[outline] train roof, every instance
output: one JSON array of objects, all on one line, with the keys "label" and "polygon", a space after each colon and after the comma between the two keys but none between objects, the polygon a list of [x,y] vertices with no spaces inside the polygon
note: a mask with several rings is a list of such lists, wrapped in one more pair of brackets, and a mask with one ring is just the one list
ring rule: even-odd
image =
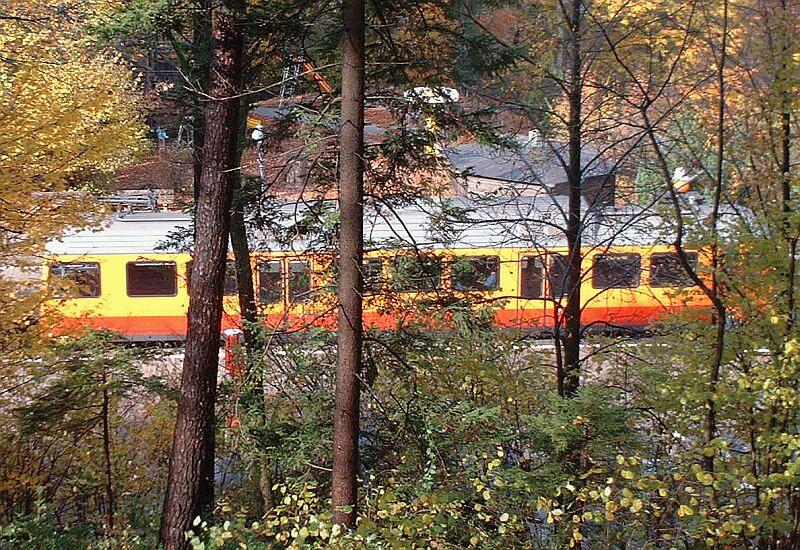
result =
[{"label": "train roof", "polygon": [[[396,204],[381,200],[373,201],[365,208],[364,233],[367,248],[409,247],[426,248],[500,248],[504,247],[555,248],[566,246],[563,230],[567,207],[566,197],[545,195],[529,197],[457,197],[445,200],[421,200]],[[173,253],[190,250],[192,219],[189,214],[177,212],[116,214],[96,228],[79,230],[47,245],[47,252],[57,255],[92,255]],[[638,245],[669,244],[674,238],[674,227],[670,213],[671,205],[656,202],[646,207],[630,205],[607,208],[590,208],[584,204],[583,241],[586,246]],[[325,241],[314,234],[313,228],[331,227],[336,218],[335,200],[316,203],[277,203],[263,218],[271,220],[270,231],[261,229],[253,222],[249,231],[251,247],[257,250],[302,252],[325,248]],[[710,211],[709,206],[696,199],[683,205],[689,226],[702,222]],[[743,215],[743,209],[729,205],[722,208],[722,218],[729,225]]]}]

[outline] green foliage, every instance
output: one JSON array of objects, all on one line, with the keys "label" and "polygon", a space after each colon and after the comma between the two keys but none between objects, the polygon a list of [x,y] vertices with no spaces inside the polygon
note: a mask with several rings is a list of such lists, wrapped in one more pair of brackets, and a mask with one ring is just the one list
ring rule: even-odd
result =
[{"label": "green foliage", "polygon": [[88,547],[94,538],[89,526],[84,524],[75,527],[59,528],[56,523],[55,517],[41,499],[42,492],[41,488],[38,492],[39,498],[36,503],[36,513],[20,517],[8,525],[0,526],[0,547],[17,548],[23,550],[60,550],[66,548]]},{"label": "green foliage", "polygon": [[106,391],[116,400],[139,389],[156,392],[163,391],[163,387],[158,380],[144,378],[136,361],[147,358],[139,349],[121,347],[113,342],[114,333],[90,332],[84,336],[54,343],[47,351],[40,364],[31,369],[31,375],[39,379],[38,389],[30,395],[30,402],[16,410],[18,414],[23,437],[46,430],[64,431],[82,431],[98,423],[101,394]]},{"label": "green foliage", "polygon": [[550,386],[550,367],[526,345],[525,337],[493,328],[493,309],[455,299],[430,314],[448,323],[448,331],[432,331],[422,326],[395,332],[369,335],[365,358],[361,446],[363,489],[359,506],[359,529],[352,534],[335,533],[326,496],[329,489],[329,455],[335,350],[324,332],[307,333],[280,340],[262,340],[267,349],[250,354],[247,375],[227,388],[227,409],[235,412],[237,421],[224,440],[258,471],[257,464],[268,456],[272,478],[272,505],[263,521],[254,512],[252,501],[240,490],[230,492],[215,524],[198,522],[192,535],[194,547],[219,547],[245,542],[250,547],[295,543],[360,547],[393,547],[438,542],[455,546],[506,547],[524,544],[533,528],[545,540],[552,529],[536,509],[537,498],[552,495],[574,475],[566,465],[578,461],[596,469],[582,484],[601,479],[614,464],[614,457],[632,443],[629,416],[613,392],[598,386],[584,388],[573,400],[560,399]]},{"label": "green foliage", "polygon": [[[162,39],[172,33],[181,31],[182,20],[188,16],[190,8],[174,0],[136,0],[122,4],[117,11],[105,14],[105,19],[95,24],[92,29],[99,37],[106,41],[110,41],[122,37],[141,40],[149,45],[156,44]],[[193,9],[199,9],[198,5]]]},{"label": "green foliage", "polygon": [[[3,505],[0,513],[9,526],[8,536],[20,541],[51,537],[55,547],[75,537],[93,535],[102,524],[104,511],[108,505],[104,489],[108,474],[104,460],[104,445],[109,447],[117,525],[128,525],[128,529],[119,529],[121,539],[134,541],[136,537],[152,531],[159,503],[174,411],[161,375],[146,377],[143,372],[159,363],[158,355],[147,350],[120,346],[111,333],[89,332],[82,336],[53,341],[42,356],[24,365],[24,371],[18,374],[29,383],[12,389],[2,411],[7,428],[0,438],[0,493]],[[104,438],[103,422],[109,425],[109,439]]]}]

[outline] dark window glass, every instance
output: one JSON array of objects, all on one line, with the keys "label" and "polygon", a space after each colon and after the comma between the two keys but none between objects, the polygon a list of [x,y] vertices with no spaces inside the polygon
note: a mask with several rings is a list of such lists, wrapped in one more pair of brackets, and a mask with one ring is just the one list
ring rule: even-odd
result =
[{"label": "dark window glass", "polygon": [[[362,274],[364,282],[364,292],[373,294],[381,291],[383,283],[383,272],[382,274],[383,260],[376,258],[365,259],[362,265]],[[339,276],[339,266],[338,260],[330,263],[328,270],[328,275],[332,283],[332,291],[336,293]]]},{"label": "dark window glass", "polygon": [[521,297],[526,298],[544,298],[543,283],[543,276],[544,264],[542,258],[538,257],[523,257],[521,261]]},{"label": "dark window glass", "polygon": [[440,287],[442,269],[441,262],[438,258],[429,256],[401,256],[394,259],[392,266],[392,286],[394,290],[406,292],[418,292],[435,290]]},{"label": "dark window glass", "polygon": [[567,283],[566,279],[568,271],[568,257],[560,254],[553,254],[549,256],[549,264],[547,272],[547,277],[549,288],[549,298],[559,298],[565,296],[566,292]]},{"label": "dark window glass", "polygon": [[98,263],[89,262],[83,263],[72,262],[74,263],[61,263],[50,266],[50,276],[54,281],[58,278],[62,280],[67,281],[70,288],[66,289],[56,289],[56,296],[61,297],[78,298],[99,297],[101,292],[100,277],[100,267]]},{"label": "dark window glass", "polygon": [[607,254],[595,256],[594,260],[593,269],[592,284],[594,288],[602,289],[617,288],[629,288],[638,287],[640,283],[641,265],[641,256],[638,254]]},{"label": "dark window glass", "polygon": [[311,273],[309,267],[309,262],[305,261],[291,261],[289,264],[289,298],[291,302],[305,302],[309,300],[311,296]]},{"label": "dark window glass", "polygon": [[[226,262],[226,270],[224,282],[224,296],[238,296],[238,286],[235,263],[232,259]],[[191,279],[191,273],[193,261],[189,260],[186,265],[186,274],[187,288],[188,290]]]},{"label": "dark window glass", "polygon": [[382,260],[377,258],[365,259],[363,266],[363,270],[364,286],[365,292],[375,293],[380,291],[383,283],[382,266]]},{"label": "dark window glass", "polygon": [[259,263],[259,301],[263,304],[272,304],[282,302],[282,283],[281,262],[277,260],[272,261],[264,261]]},{"label": "dark window glass", "polygon": [[[652,254],[650,258],[651,265],[650,278],[650,285],[656,287],[690,287],[695,285],[681,264],[677,253],[671,252],[669,253],[662,253]],[[698,259],[697,253],[687,251],[686,255],[691,267],[696,270]]]},{"label": "dark window glass", "polygon": [[323,275],[323,280],[325,283],[325,290],[329,293],[336,293],[338,288],[339,274],[339,262],[337,257],[323,257],[325,256],[316,258],[315,265]]},{"label": "dark window glass", "polygon": [[224,283],[224,296],[238,296],[238,286],[236,266],[234,260],[228,260],[226,263],[226,269]]},{"label": "dark window glass", "polygon": [[129,262],[127,266],[127,292],[129,296],[175,296],[177,292],[177,271],[175,262]]},{"label": "dark window glass", "polygon": [[482,291],[489,291],[496,290],[499,286],[499,270],[500,264],[499,257],[495,256],[481,256],[479,257],[464,257],[456,259],[452,265],[452,278],[454,290],[463,291],[469,291],[473,290]]}]

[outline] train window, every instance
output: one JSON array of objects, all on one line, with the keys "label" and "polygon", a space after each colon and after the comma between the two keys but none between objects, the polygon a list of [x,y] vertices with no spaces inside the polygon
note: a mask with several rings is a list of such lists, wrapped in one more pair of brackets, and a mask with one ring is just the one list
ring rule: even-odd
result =
[{"label": "train window", "polygon": [[238,296],[238,284],[236,266],[234,260],[228,260],[226,263],[226,269],[224,283],[224,296]]},{"label": "train window", "polygon": [[412,256],[399,256],[394,259],[392,266],[392,286],[394,290],[404,292],[419,292],[430,291],[440,288],[442,267],[440,259],[432,256],[416,255]]},{"label": "train window", "polygon": [[289,298],[291,302],[305,302],[310,299],[311,291],[311,274],[308,261],[291,261],[289,264]]},{"label": "train window", "polygon": [[153,262],[141,261],[139,262],[129,262],[126,267],[127,283],[127,295],[135,297],[175,296],[177,292],[177,271],[175,262]]},{"label": "train window", "polygon": [[69,289],[55,288],[55,296],[61,298],[82,298],[99,297],[101,293],[100,274],[100,264],[93,262],[73,262],[71,263],[61,263],[55,264],[50,267],[50,278],[55,282],[56,277],[64,281],[68,281]]},{"label": "train window", "polygon": [[364,260],[363,267],[364,288],[365,292],[373,293],[380,292],[383,282],[383,276],[382,271],[383,263],[381,259],[377,258],[370,258]]},{"label": "train window", "polygon": [[567,282],[566,279],[568,271],[568,257],[560,254],[551,254],[549,257],[549,264],[547,272],[547,278],[549,289],[549,297],[553,299],[562,297],[566,295]]},{"label": "train window", "polygon": [[638,287],[640,283],[641,265],[641,256],[638,254],[605,254],[595,256],[593,265],[592,286],[598,289],[623,288],[631,288]]},{"label": "train window", "polygon": [[[650,285],[654,287],[690,287],[695,285],[681,264],[677,253],[673,252],[652,254],[650,258],[651,269],[650,272]],[[696,269],[698,261],[698,254],[693,252],[687,252],[686,256],[692,268]]]},{"label": "train window", "polygon": [[477,256],[473,257],[464,257],[458,258],[451,264],[453,288],[458,291],[491,291],[496,290],[499,286],[499,270],[500,264],[499,257],[495,256]]},{"label": "train window", "polygon": [[[383,282],[383,263],[381,259],[377,258],[364,259],[362,266],[362,274],[364,285],[364,289],[365,293],[375,293],[380,292]],[[339,278],[339,268],[338,261],[332,261],[329,267],[329,275],[333,283],[333,292],[337,292],[337,286]]]},{"label": "train window", "polygon": [[[224,283],[224,296],[238,296],[238,286],[235,261],[229,259],[226,263],[226,269]],[[187,288],[188,290],[191,279],[191,273],[193,261],[191,260],[186,263],[186,274]]]},{"label": "train window", "polygon": [[259,301],[263,304],[274,304],[282,301],[282,282],[281,263],[278,259],[271,261],[263,261],[259,263]]},{"label": "train window", "polygon": [[520,294],[522,298],[534,298],[539,299],[544,297],[543,278],[544,263],[540,257],[532,257],[523,257],[521,261],[521,277],[520,284],[521,292]]}]

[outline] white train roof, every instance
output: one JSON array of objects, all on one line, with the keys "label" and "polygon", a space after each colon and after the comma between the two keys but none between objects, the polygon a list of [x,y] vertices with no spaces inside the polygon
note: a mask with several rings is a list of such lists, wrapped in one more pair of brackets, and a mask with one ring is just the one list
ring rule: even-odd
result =
[{"label": "white train roof", "polygon": [[[428,200],[396,205],[376,200],[365,209],[364,234],[367,248],[407,247],[428,248],[500,248],[504,247],[551,248],[567,246],[562,230],[567,206],[565,197],[540,196],[536,197],[458,197],[447,200]],[[192,220],[190,214],[171,212],[116,214],[98,228],[79,230],[47,245],[47,252],[57,255],[90,255],[174,253],[188,250],[191,242]],[[586,246],[669,244],[674,237],[669,205],[655,204],[647,208],[632,205],[600,209],[583,208],[583,241]],[[336,206],[334,201],[310,204],[293,202],[279,204],[266,216],[272,223],[272,232],[252,227],[250,234],[251,248],[258,250],[303,252],[324,247],[319,240],[306,236],[286,239],[301,224],[323,227],[335,218]],[[696,201],[685,205],[686,225],[701,223],[710,210],[708,206]],[[743,215],[741,210],[728,205],[721,210],[728,224]],[[297,230],[297,234],[311,234]],[[283,233],[284,239],[275,238]]]},{"label": "white train roof", "polygon": [[98,255],[121,254],[145,254],[159,252],[159,245],[165,241],[168,234],[177,231],[188,231],[191,226],[191,216],[180,212],[156,212],[148,213],[116,214],[99,226],[68,233],[60,240],[48,242],[46,249],[48,253],[59,255]]}]

